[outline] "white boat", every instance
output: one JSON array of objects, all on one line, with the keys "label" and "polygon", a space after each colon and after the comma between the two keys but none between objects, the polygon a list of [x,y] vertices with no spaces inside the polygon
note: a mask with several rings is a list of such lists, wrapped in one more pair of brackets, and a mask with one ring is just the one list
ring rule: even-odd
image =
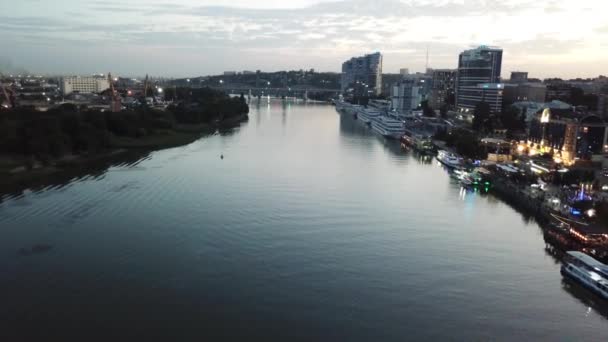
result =
[{"label": "white boat", "polygon": [[402,136],[405,130],[404,125],[402,121],[385,115],[380,115],[373,120],[371,125],[373,130],[379,134],[385,137],[398,139]]},{"label": "white boat", "polygon": [[461,167],[463,163],[463,161],[461,157],[453,153],[447,151],[441,150],[440,150],[436,158],[440,162],[448,167],[457,168]]},{"label": "white boat", "polygon": [[576,251],[568,251],[561,267],[561,274],[581,284],[605,299],[608,299],[608,266],[598,261],[592,257],[584,253]]},{"label": "white boat", "polygon": [[376,118],[382,115],[382,113],[376,109],[361,107],[362,108],[358,108],[356,113],[358,120],[366,124],[371,124],[372,121]]}]

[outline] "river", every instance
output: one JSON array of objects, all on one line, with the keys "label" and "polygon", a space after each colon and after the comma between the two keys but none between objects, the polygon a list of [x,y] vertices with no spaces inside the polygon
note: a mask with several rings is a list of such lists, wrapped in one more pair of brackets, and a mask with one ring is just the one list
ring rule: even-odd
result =
[{"label": "river", "polygon": [[115,165],[103,172],[17,195],[5,195],[0,205],[0,340],[11,341],[57,337],[65,339],[139,339],[196,340],[229,338],[279,340],[488,340],[605,340],[608,336],[607,303],[560,277],[558,260],[548,252],[539,226],[492,196],[464,191],[436,162],[400,150],[397,144],[376,136],[351,117],[341,117],[330,105],[264,102],[251,105],[250,120],[234,130],[206,137],[186,146],[154,152],[137,161]]}]

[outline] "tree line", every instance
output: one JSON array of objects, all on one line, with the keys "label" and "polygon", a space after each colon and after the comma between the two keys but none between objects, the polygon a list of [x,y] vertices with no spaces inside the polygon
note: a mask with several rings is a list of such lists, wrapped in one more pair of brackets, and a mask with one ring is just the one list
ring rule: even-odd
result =
[{"label": "tree line", "polygon": [[19,107],[11,110],[5,109],[0,112],[0,154],[30,156],[43,160],[62,157],[66,155],[93,153],[105,150],[110,147],[111,136],[141,138],[150,135],[165,133],[174,129],[176,125],[213,123],[247,114],[249,109],[243,97],[231,98],[223,92],[210,89],[177,89],[175,98],[179,101],[165,110],[154,109],[144,105],[136,108],[114,112],[104,111],[71,104],[63,104],[45,111],[39,111],[31,107]]}]

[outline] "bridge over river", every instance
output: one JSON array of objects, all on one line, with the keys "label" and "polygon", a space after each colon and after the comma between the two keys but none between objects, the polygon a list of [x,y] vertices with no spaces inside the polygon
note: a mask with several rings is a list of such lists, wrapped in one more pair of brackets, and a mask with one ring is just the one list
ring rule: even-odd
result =
[{"label": "bridge over river", "polygon": [[302,86],[292,87],[255,87],[244,85],[225,85],[221,86],[216,86],[212,88],[225,91],[229,93],[237,94],[241,93],[254,97],[261,96],[284,97],[291,97],[307,99],[310,96],[321,96],[329,98],[336,97],[340,94],[341,90],[339,89],[333,89],[313,87],[306,87]]}]

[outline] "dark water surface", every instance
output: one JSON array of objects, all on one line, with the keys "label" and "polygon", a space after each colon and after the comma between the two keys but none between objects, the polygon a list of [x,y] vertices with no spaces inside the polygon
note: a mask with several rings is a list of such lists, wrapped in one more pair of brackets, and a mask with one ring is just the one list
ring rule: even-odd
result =
[{"label": "dark water surface", "polygon": [[207,337],[252,339],[397,340],[415,339],[604,341],[608,339],[606,303],[560,277],[558,260],[548,254],[540,227],[493,197],[463,192],[438,164],[400,151],[398,147],[375,136],[351,118],[339,116],[332,106],[272,103],[253,106],[250,120],[234,131],[201,139],[188,146],[155,152],[139,162],[110,168],[106,173],[78,179],[66,185],[4,198],[0,206],[0,341],[16,341],[37,338],[126,339],[202,340]]}]

